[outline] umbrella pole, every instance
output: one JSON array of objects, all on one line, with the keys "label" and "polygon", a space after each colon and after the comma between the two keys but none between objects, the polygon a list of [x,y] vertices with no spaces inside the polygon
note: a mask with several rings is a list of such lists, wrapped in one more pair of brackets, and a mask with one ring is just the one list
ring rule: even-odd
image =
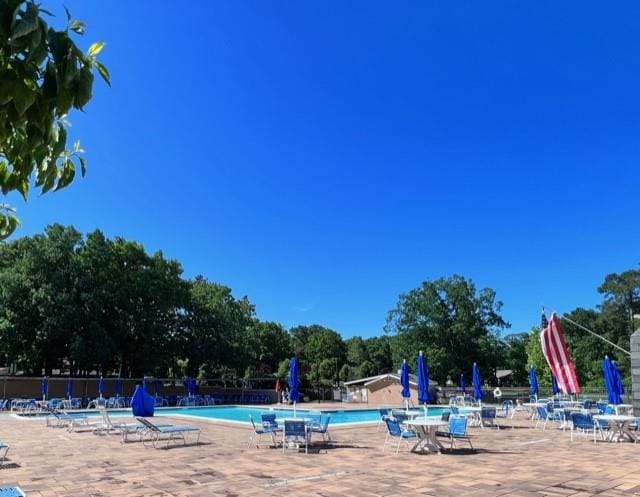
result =
[{"label": "umbrella pole", "polygon": [[293,405],[294,419],[296,416],[296,400],[295,402],[294,400]]}]

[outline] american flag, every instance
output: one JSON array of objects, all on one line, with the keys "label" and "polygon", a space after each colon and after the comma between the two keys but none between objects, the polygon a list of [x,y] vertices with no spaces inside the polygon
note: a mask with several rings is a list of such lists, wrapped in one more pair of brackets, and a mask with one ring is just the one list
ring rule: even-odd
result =
[{"label": "american flag", "polygon": [[543,312],[541,323],[542,330],[540,334],[542,349],[543,353],[560,388],[565,393],[579,393],[580,389],[574,367],[564,338],[564,334],[559,321],[559,320],[554,312],[549,323]]}]

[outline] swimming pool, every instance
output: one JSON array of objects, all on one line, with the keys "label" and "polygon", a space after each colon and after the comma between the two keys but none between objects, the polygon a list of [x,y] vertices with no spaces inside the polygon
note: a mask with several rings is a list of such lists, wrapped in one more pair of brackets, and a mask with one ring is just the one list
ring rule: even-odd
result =
[{"label": "swimming pool", "polygon": [[[261,414],[265,412],[275,412],[277,417],[293,417],[294,413],[293,409],[285,408],[268,408],[237,406],[220,406],[218,407],[196,407],[166,408],[156,409],[155,414],[159,416],[185,416],[213,420],[243,423],[249,423],[249,415],[256,420],[261,420]],[[344,425],[379,422],[380,416],[379,409],[347,409],[343,410],[325,409],[311,409],[306,408],[296,409],[297,416],[302,417],[312,413],[316,414],[331,415],[331,425]],[[428,407],[428,416],[439,416],[447,408],[437,407]]]},{"label": "swimming pool", "polygon": [[[267,412],[275,412],[278,418],[293,417],[294,411],[290,408],[250,407],[244,406],[206,406],[201,407],[181,407],[155,408],[155,416],[176,416],[215,421],[221,421],[248,424],[250,415],[257,421],[261,421],[261,414]],[[377,423],[380,418],[379,409],[314,409],[306,406],[296,409],[297,417],[313,414],[331,415],[331,425],[349,425],[371,423]],[[109,409],[110,416],[117,417],[132,417],[132,409]],[[439,406],[428,406],[428,416],[439,416],[445,411],[449,408]],[[46,415],[45,413],[35,413],[27,415],[14,414],[24,419],[40,419]],[[80,410],[75,411],[91,417],[96,417],[101,414],[94,410]]]}]

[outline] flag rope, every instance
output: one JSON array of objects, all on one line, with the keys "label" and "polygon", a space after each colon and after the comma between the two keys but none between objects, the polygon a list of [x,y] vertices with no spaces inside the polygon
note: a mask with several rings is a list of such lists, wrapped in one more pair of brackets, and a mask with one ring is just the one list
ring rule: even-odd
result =
[{"label": "flag rope", "polygon": [[[564,314],[562,314],[561,318],[570,323],[600,339],[619,350],[628,355],[631,356],[631,352],[621,347],[602,336],[598,334],[578,323],[574,321],[569,318]],[[557,312],[544,305],[542,305],[543,310],[549,310],[553,312]]]}]

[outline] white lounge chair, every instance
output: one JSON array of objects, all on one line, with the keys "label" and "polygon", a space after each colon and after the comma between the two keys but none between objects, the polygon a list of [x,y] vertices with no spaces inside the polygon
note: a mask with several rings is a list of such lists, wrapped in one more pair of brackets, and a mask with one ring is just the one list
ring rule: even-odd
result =
[{"label": "white lounge chair", "polygon": [[196,445],[198,444],[201,431],[198,427],[166,425],[157,425],[142,417],[136,417],[137,422],[138,421],[145,426],[141,433],[141,437],[144,445],[149,442],[157,449],[157,442],[163,438],[163,435],[166,435],[167,444],[167,448],[173,440],[182,440],[186,446],[186,433],[191,432],[197,432]]}]

